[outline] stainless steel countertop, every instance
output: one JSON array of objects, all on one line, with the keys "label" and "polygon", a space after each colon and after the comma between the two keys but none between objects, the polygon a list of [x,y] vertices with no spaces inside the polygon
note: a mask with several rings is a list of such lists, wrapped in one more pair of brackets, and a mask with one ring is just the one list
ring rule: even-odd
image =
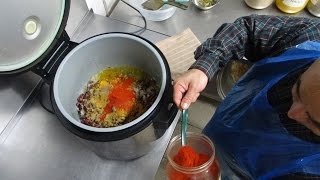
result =
[{"label": "stainless steel countertop", "polygon": [[[38,76],[30,72],[29,72],[27,73],[26,73],[14,76],[6,77],[0,77],[0,131],[0,135],[2,134],[4,130],[8,125],[8,124],[17,114],[18,110],[22,108],[23,105],[27,99],[30,95],[37,83],[40,79]],[[0,144],[1,142],[1,137],[0,139]]]},{"label": "stainless steel countertop", "polygon": [[[98,34],[110,32],[134,32],[141,29],[141,27],[133,25],[130,25],[126,23],[116,20],[98,15],[93,14],[92,12],[88,12],[87,14],[86,12],[85,18],[81,21],[81,25],[78,28],[74,33],[72,37],[72,41],[80,42],[88,38]],[[148,30],[147,30],[142,33],[138,35],[147,39],[154,43],[155,43],[168,37],[167,35],[159,34],[159,33]]]},{"label": "stainless steel countertop", "polygon": [[[0,169],[1,179],[8,180],[27,179],[105,179],[120,180],[127,179],[148,180],[153,178],[178,120],[179,113],[161,140],[161,146],[143,157],[132,161],[114,161],[102,159],[97,156],[78,141],[75,136],[65,129],[60,123],[55,116],[44,110],[39,104],[36,97],[40,91],[39,87],[40,77],[31,72],[27,72],[16,76],[6,77],[0,77]],[[284,14],[272,6],[264,10],[254,10],[247,7],[243,1],[222,0],[220,4],[209,11],[204,12],[197,10],[193,5],[187,10],[177,10],[173,17],[163,22],[154,22],[148,21],[149,30],[140,34],[154,43],[190,27],[197,37],[202,41],[211,36],[222,23],[234,21],[237,17],[252,14]],[[144,23],[137,13],[120,2],[109,18],[98,16],[93,14],[87,10],[84,0],[72,0],[70,14],[66,30],[71,37],[71,41],[80,42],[89,37],[97,34],[116,31],[131,32],[139,29]],[[295,15],[316,18],[304,11]],[[209,91],[214,92],[215,88]]]}]

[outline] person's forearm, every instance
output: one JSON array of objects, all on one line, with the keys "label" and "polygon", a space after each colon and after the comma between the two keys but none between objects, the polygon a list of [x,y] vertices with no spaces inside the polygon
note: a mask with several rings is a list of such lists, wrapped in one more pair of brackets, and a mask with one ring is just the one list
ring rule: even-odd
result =
[{"label": "person's forearm", "polygon": [[190,67],[193,68],[200,69],[211,79],[217,71],[220,68],[231,59],[241,59],[244,57],[253,62],[257,61],[263,58],[277,55],[289,48],[308,40],[320,40],[320,29],[319,20],[315,20],[304,18],[281,16],[267,16],[251,15],[253,16],[248,16],[237,19],[234,23],[226,23],[221,26],[214,35],[213,37],[208,39],[200,46],[199,46],[195,52],[195,58],[197,61]]}]

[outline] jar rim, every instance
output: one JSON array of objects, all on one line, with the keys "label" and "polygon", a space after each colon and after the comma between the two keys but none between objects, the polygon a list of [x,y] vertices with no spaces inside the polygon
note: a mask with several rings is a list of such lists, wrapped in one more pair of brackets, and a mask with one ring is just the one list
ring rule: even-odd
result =
[{"label": "jar rim", "polygon": [[208,167],[214,162],[215,158],[215,147],[213,143],[210,138],[205,135],[201,133],[189,132],[186,133],[187,139],[189,138],[187,137],[198,137],[205,141],[210,147],[212,151],[212,153],[209,160],[199,166],[191,167],[184,167],[178,164],[170,157],[169,153],[170,151],[176,144],[181,142],[181,134],[176,136],[172,138],[169,144],[167,151],[167,158],[172,167],[177,170],[184,173],[194,173],[202,170]]}]

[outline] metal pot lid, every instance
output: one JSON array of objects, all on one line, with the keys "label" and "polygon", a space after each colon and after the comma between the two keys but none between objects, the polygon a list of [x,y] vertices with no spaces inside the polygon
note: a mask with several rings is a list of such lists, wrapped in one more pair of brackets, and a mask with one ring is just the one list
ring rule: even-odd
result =
[{"label": "metal pot lid", "polygon": [[0,72],[6,72],[16,70],[26,66],[38,59],[48,48],[54,40],[60,28],[64,14],[66,0],[50,0],[46,1],[40,0],[30,0],[26,1],[16,0],[12,0],[8,1],[1,1],[0,10],[0,53]]}]

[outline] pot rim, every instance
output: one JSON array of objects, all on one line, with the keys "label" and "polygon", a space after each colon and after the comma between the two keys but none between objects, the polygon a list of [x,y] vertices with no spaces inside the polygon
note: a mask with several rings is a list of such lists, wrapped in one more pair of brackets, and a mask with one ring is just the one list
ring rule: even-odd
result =
[{"label": "pot rim", "polygon": [[[119,33],[111,33],[103,34],[96,36],[90,38],[82,42],[71,51],[67,55],[64,59],[59,66],[54,78],[53,89],[53,95],[59,110],[66,119],[73,124],[78,127],[89,131],[96,132],[113,132],[123,130],[137,124],[143,120],[154,110],[161,100],[165,90],[166,86],[167,76],[166,71],[166,67],[161,56],[155,47],[147,41],[142,38],[138,36],[126,33]],[[91,43],[93,43],[97,40],[107,38],[115,38],[113,37],[122,38],[127,38],[138,42],[142,44],[152,51],[158,60],[162,70],[162,77],[161,86],[158,95],[156,99],[148,110],[136,119],[126,124],[114,127],[104,128],[99,128],[90,126],[82,123],[78,120],[72,117],[65,109],[59,99],[59,83],[56,83],[62,78],[61,72],[64,68],[64,66],[71,56],[81,48]],[[73,106],[76,108],[76,105]]]}]

